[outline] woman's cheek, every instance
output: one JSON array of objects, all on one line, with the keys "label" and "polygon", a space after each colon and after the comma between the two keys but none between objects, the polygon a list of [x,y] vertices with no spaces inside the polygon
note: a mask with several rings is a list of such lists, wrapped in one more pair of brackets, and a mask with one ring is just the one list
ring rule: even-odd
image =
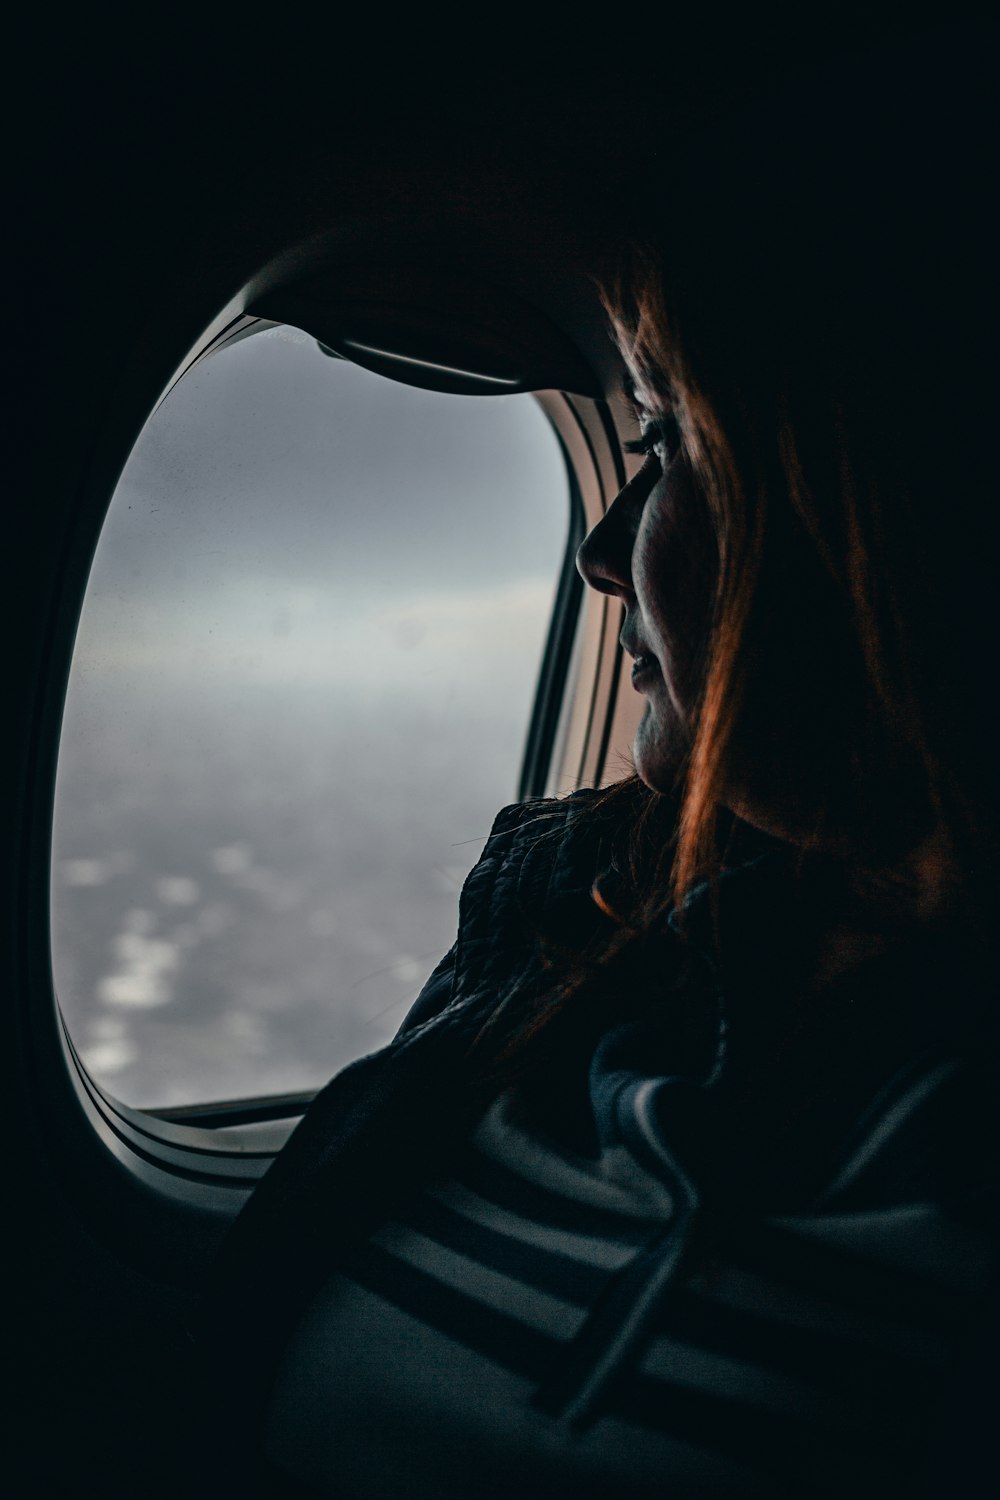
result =
[{"label": "woman's cheek", "polygon": [[704,503],[692,484],[686,466],[678,461],[649,495],[633,557],[633,576],[637,599],[650,636],[648,643],[668,676],[675,696],[686,707],[692,706],[700,689],[712,614],[717,566],[714,540]]}]

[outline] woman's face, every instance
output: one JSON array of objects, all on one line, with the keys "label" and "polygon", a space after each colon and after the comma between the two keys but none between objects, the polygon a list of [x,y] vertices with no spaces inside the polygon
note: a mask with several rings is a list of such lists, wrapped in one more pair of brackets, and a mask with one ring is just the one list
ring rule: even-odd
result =
[{"label": "woman's face", "polygon": [[620,598],[626,610],[620,643],[633,660],[632,683],[647,701],[634,743],[634,764],[641,779],[654,790],[671,791],[691,738],[692,718],[700,694],[712,619],[718,563],[716,543],[708,510],[695,485],[689,464],[681,451],[674,414],[637,385],[635,398],[646,461],[581,545],[576,563],[585,581],[596,590]]}]

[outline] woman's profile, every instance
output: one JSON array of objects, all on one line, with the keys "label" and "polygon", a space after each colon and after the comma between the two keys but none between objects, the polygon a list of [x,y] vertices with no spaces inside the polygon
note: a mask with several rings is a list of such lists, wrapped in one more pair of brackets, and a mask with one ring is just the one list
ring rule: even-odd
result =
[{"label": "woman's profile", "polygon": [[210,1310],[214,1341],[257,1405],[276,1492],[372,1496],[626,1495],[823,1496],[971,1493],[985,1444],[983,1331],[995,1316],[997,784],[990,703],[1000,640],[994,599],[999,538],[990,447],[988,116],[975,70],[943,76],[921,47],[817,76],[681,145],[595,275],[620,352],[644,462],[579,551],[585,581],[623,604],[622,642],[645,705],[634,748],[635,774],[614,787],[504,809],[462,895],[458,935],[391,1047],[350,1067],[321,1094],[234,1231]]}]

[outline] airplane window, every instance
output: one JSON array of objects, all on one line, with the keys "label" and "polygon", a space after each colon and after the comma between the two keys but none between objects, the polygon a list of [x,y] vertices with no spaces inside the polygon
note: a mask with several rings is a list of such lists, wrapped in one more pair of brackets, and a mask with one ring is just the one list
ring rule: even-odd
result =
[{"label": "airplane window", "polygon": [[455,397],[408,388],[326,355],[305,334],[280,326],[233,344],[191,370],[150,419],[117,486],[92,569],[76,645],[60,749],[53,852],[53,962],[57,993],[71,1037],[95,1079],[124,1103],[147,1108],[315,1088],[347,1061],[387,1041],[456,931],[457,893],[500,805],[513,799],[546,629],[568,535],[570,486],[555,432],[532,396]]}]

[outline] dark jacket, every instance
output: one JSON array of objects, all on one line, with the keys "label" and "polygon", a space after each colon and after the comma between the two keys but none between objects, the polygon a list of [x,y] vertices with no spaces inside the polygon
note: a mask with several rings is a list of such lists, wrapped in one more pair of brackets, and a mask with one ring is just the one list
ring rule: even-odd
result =
[{"label": "dark jacket", "polygon": [[[975,1340],[994,1306],[997,1202],[995,1040],[980,980],[957,961],[953,942],[912,943],[854,971],[804,1006],[801,985],[815,928],[823,924],[823,881],[805,880],[773,849],[723,878],[718,893],[698,892],[661,942],[651,992],[692,976],[715,994],[715,1045],[702,1077],[679,1075],[657,1122],[689,1188],[678,1265],[695,1272],[736,1241],[755,1243],[759,1255],[793,1258],[806,1238],[820,1241],[833,1296],[847,1296],[860,1268],[869,1281],[874,1255],[887,1298],[898,1301],[900,1318],[924,1318],[933,1303],[953,1333],[953,1378],[964,1395],[951,1405],[935,1399],[917,1422],[922,1443],[929,1415],[939,1430],[905,1484],[939,1466],[942,1482],[974,1494],[954,1466],[970,1462],[969,1410],[983,1388]],[[213,1389],[225,1391],[244,1421],[262,1408],[277,1358],[294,1319],[336,1265],[421,1184],[449,1173],[483,1105],[466,1060],[471,1041],[500,999],[513,992],[529,996],[542,975],[536,934],[540,926],[583,935],[604,921],[590,894],[609,857],[610,839],[590,792],[569,799],[504,808],[461,894],[458,940],[430,977],[393,1044],[347,1068],[320,1093],[240,1217],[215,1270],[199,1335]],[[596,1098],[629,1068],[671,1074],[671,1030],[630,1020],[604,1039]],[[884,1420],[910,1432],[912,1413],[888,1400]],[[906,1234],[907,1213],[930,1202],[920,1233]]]},{"label": "dark jacket", "polygon": [[293,1319],[336,1262],[339,1253],[364,1239],[408,1190],[444,1171],[462,1146],[483,1105],[463,1063],[471,1041],[499,995],[532,982],[539,965],[533,937],[536,916],[559,902],[572,909],[586,903],[601,856],[600,839],[580,815],[592,799],[585,793],[559,802],[518,804],[500,811],[482,854],[462,888],[457,941],[431,974],[392,1044],[344,1069],[320,1092],[236,1221],[211,1275],[195,1334],[220,1383],[239,1382],[244,1406],[263,1399],[276,1355]]}]

